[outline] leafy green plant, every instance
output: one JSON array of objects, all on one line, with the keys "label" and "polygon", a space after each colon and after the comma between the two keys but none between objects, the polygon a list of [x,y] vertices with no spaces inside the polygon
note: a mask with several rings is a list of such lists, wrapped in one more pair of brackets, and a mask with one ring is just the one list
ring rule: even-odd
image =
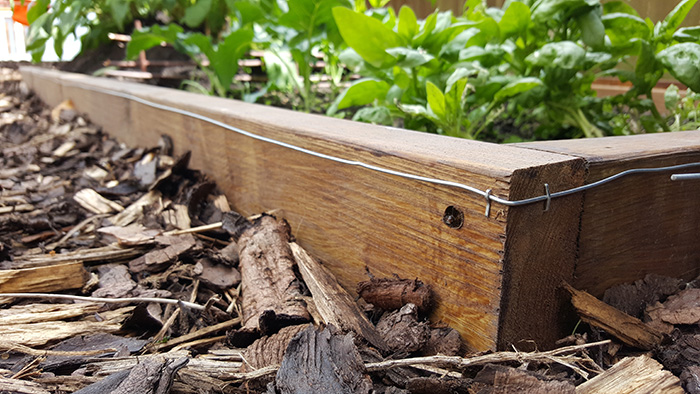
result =
[{"label": "leafy green plant", "polygon": [[[630,109],[643,115],[642,127],[649,131],[667,128],[666,119],[659,114],[650,99],[652,89],[665,72],[669,72],[681,82],[693,88],[700,76],[699,28],[678,28],[697,0],[684,0],[662,21],[655,25],[638,17],[630,6],[622,2],[608,2],[604,6],[597,0],[528,0],[507,2],[503,9],[483,7],[479,0],[468,0],[464,15],[457,17],[438,11],[419,23],[409,8],[401,8],[398,18],[381,18],[371,11],[362,13],[340,8],[333,11],[342,36],[351,49],[340,57],[355,71],[365,77],[352,84],[329,109],[329,114],[357,105],[372,105],[356,113],[356,119],[413,126],[429,131],[472,138],[480,137],[493,140],[574,137],[580,135],[592,137],[633,131],[611,125],[612,117],[603,110],[611,109],[620,115]],[[613,99],[599,99],[591,86],[596,78],[613,75],[633,82],[632,91]],[[625,64],[636,59],[636,65],[632,71]]]},{"label": "leafy green plant", "polygon": [[165,27],[156,25],[133,32],[132,38],[127,47],[127,58],[135,58],[139,52],[164,43],[172,44],[178,50],[189,55],[200,67],[206,73],[211,85],[212,92],[220,96],[226,96],[230,90],[231,84],[239,68],[238,62],[248,50],[252,42],[254,32],[250,26],[242,27],[237,30],[225,33],[218,42],[214,43],[211,36],[200,33],[185,32],[183,28],[176,24],[171,24]]},{"label": "leafy green plant", "polygon": [[54,49],[58,56],[62,56],[64,42],[71,34],[77,37],[76,33],[82,29],[87,32],[81,37],[82,51],[95,47],[108,41],[108,33],[121,33],[130,31],[134,20],[138,19],[149,25],[155,23],[157,13],[159,19],[175,21],[191,29],[200,29],[206,31],[209,36],[216,37],[227,27],[227,19],[233,11],[230,7],[234,2],[230,0],[202,0],[193,2],[189,0],[38,0],[30,9],[27,16],[30,27],[27,40],[27,49],[32,55],[33,61],[39,61],[44,53],[48,40],[53,37]]},{"label": "leafy green plant", "polygon": [[671,131],[692,130],[696,130],[700,129],[700,94],[697,93],[690,89],[686,89],[683,95],[680,89],[675,85],[670,85],[665,92],[664,98],[666,109],[672,114],[672,120],[670,124]]}]

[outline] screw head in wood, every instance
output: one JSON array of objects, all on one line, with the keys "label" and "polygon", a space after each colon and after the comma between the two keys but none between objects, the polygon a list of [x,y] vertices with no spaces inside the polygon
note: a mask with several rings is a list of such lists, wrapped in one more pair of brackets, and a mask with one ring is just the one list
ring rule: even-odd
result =
[{"label": "screw head in wood", "polygon": [[447,226],[451,228],[458,229],[462,227],[464,219],[463,213],[459,210],[453,206],[448,206],[445,211],[443,217],[443,221]]}]

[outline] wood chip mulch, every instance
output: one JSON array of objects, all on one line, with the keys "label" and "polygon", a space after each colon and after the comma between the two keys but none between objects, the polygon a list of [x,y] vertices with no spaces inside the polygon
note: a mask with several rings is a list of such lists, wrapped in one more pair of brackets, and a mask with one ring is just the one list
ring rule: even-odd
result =
[{"label": "wood chip mulch", "polygon": [[130,148],[110,138],[67,103],[48,109],[25,87],[16,71],[0,68],[0,300],[0,393],[432,393],[640,393],[700,393],[700,283],[654,276],[608,290],[603,302],[564,283],[582,320],[575,334],[561,340],[559,349],[544,351],[511,351],[468,354],[457,331],[426,318],[434,304],[430,287],[417,279],[371,278],[357,285],[358,298],[341,287],[330,272],[296,242],[285,220],[267,212],[247,218],[235,212],[215,183],[204,174],[188,167],[189,155],[174,157],[172,142],[165,135],[155,148]]}]

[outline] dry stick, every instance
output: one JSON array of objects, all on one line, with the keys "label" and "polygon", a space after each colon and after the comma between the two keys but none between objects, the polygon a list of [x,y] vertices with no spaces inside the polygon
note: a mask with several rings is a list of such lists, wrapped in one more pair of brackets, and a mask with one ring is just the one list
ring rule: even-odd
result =
[{"label": "dry stick", "polygon": [[107,214],[98,214],[85,219],[66,233],[62,238],[46,247],[49,250],[54,249],[62,244],[75,234],[80,231],[89,224],[98,219],[110,216]]},{"label": "dry stick", "polygon": [[33,205],[29,204],[20,204],[12,206],[0,207],[0,214],[3,214],[15,212],[27,212],[32,211],[36,208]]},{"label": "dry stick", "polygon": [[184,234],[197,233],[211,230],[221,228],[223,224],[222,222],[218,222],[210,224],[181,230],[174,230],[163,233],[163,235],[180,235]]},{"label": "dry stick", "polygon": [[227,321],[203,328],[194,332],[169,340],[167,343],[160,344],[154,348],[158,350],[171,347],[190,341],[197,339],[227,328],[240,324],[242,318],[238,317]]},{"label": "dry stick", "polygon": [[35,349],[27,346],[15,343],[11,343],[4,341],[0,341],[0,350],[16,352],[33,356],[95,356],[113,352],[117,352],[117,349],[111,348],[98,350],[82,351],[69,351],[43,350]]},{"label": "dry stick", "polygon": [[189,342],[183,343],[173,348],[172,351],[176,351],[181,350],[187,347],[192,347],[205,344],[211,344],[226,339],[226,335],[218,336],[209,338],[205,338],[196,340]]},{"label": "dry stick", "polygon": [[23,298],[33,298],[56,299],[77,300],[104,303],[120,303],[143,302],[169,304],[178,305],[182,305],[195,310],[204,310],[204,306],[189,302],[173,299],[162,298],[142,297],[120,298],[103,298],[71,295],[42,293],[0,293],[0,297]]},{"label": "dry stick", "polygon": [[516,361],[535,361],[544,362],[551,361],[553,357],[561,357],[562,354],[578,351],[586,348],[604,345],[612,342],[609,340],[596,342],[587,344],[570,346],[544,352],[502,352],[467,358],[452,356],[433,356],[391,360],[365,364],[367,371],[371,372],[418,364],[439,365],[463,368],[490,363]]}]

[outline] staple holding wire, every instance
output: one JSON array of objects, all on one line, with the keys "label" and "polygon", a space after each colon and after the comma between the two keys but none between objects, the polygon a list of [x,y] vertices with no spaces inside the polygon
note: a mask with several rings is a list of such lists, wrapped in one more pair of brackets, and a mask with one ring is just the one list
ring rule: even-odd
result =
[{"label": "staple holding wire", "polygon": [[[154,108],[178,114],[200,120],[233,132],[261,141],[273,144],[316,157],[348,165],[361,167],[369,170],[423,182],[462,189],[481,196],[487,199],[486,216],[489,216],[492,201],[510,207],[526,205],[546,201],[548,206],[552,199],[566,196],[594,188],[632,174],[651,173],[682,170],[696,167],[700,167],[700,162],[695,162],[663,167],[639,168],[626,170],[592,183],[569,189],[530,198],[518,200],[508,200],[491,194],[491,189],[483,190],[461,183],[417,175],[390,169],[358,161],[333,156],[256,134],[205,116],[200,114],[147,100],[132,94],[101,88],[63,81],[63,86],[69,86],[111,95],[129,100]],[[689,174],[673,174],[678,175],[691,175]]]}]

